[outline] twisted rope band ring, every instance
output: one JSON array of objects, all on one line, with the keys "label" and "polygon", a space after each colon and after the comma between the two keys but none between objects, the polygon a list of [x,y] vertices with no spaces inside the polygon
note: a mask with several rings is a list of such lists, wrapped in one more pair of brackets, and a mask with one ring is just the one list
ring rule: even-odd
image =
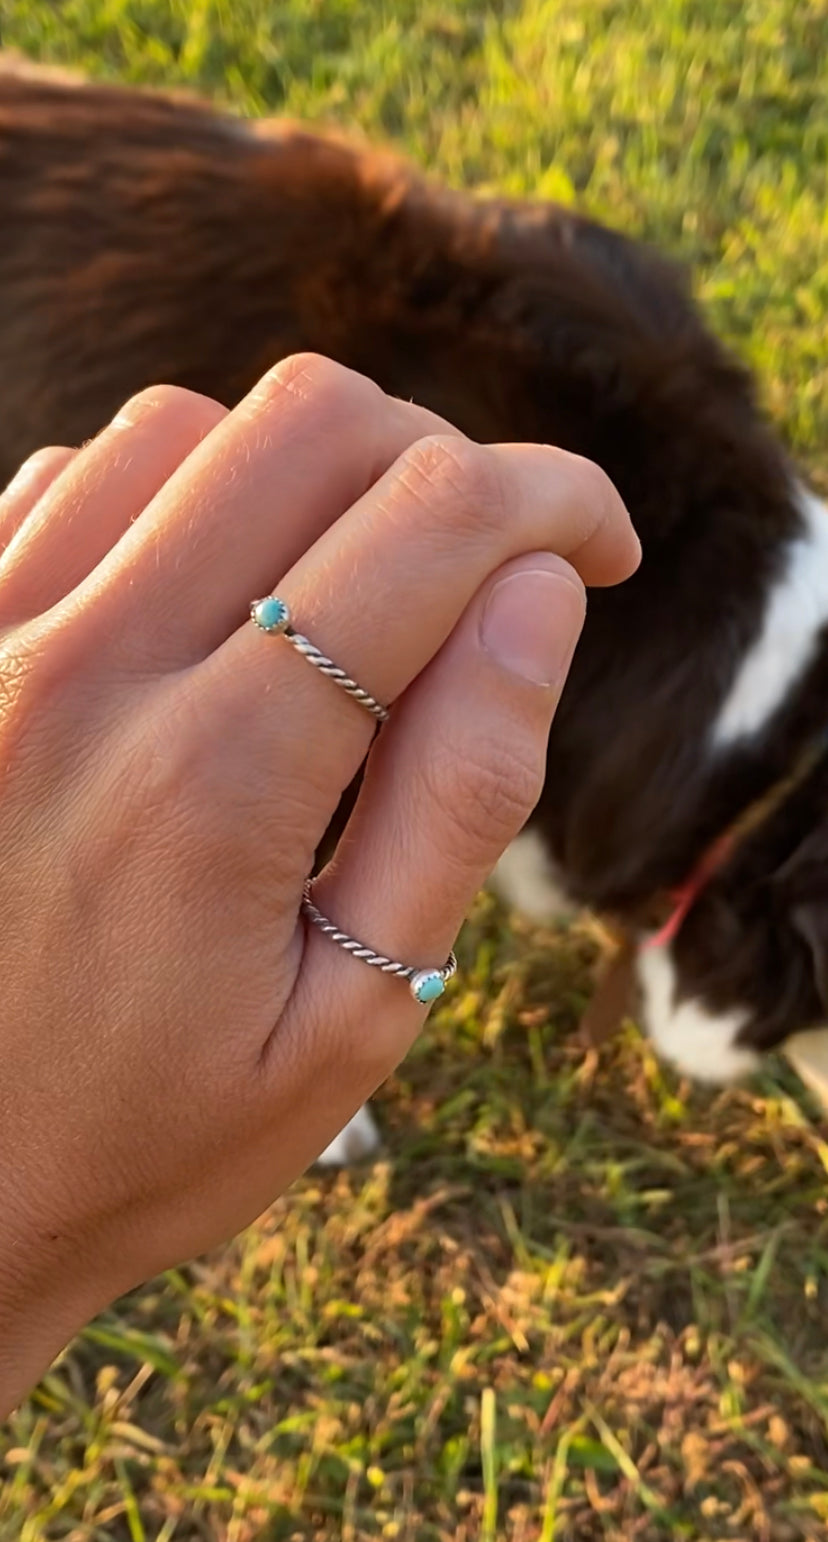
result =
[{"label": "twisted rope band ring", "polygon": [[304,889],[302,908],[303,913],[317,928],[351,955],[387,974],[392,974],[408,982],[411,994],[420,1004],[429,1004],[443,994],[447,983],[457,972],[457,958],[452,950],[446,963],[441,968],[421,969],[403,964],[377,952],[342,931],[319,910],[312,898],[312,881],[308,880]]},{"label": "twisted rope band ring", "polygon": [[306,637],[295,631],[291,623],[290,612],[286,602],[276,596],[272,595],[252,602],[250,606],[250,618],[259,629],[269,634],[284,636],[299,653],[310,663],[347,693],[382,724],[389,716],[388,710],[366,691],[341,668],[325,655]]}]

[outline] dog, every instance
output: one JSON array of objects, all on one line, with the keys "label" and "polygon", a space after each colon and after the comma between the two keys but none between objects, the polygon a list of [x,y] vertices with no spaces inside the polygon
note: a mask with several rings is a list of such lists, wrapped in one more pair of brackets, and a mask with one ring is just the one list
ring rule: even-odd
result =
[{"label": "dog", "polygon": [[[243,122],[198,101],[82,82],[6,60],[0,70],[0,485],[28,453],[47,443],[79,444],[95,434],[132,392],[164,380],[235,403],[280,356],[317,350],[373,378],[386,392],[430,406],[478,441],[550,441],[599,462],[623,495],[644,546],[641,570],[624,586],[591,594],[586,625],[550,738],[546,787],[533,817],[491,880],[505,901],[543,923],[575,905],[607,917],[630,937],[644,1025],[659,1050],[686,1074],[717,1083],[754,1071],[766,1052],[784,1045],[807,1078],[828,1076],[828,788],[828,514],[760,414],[751,377],[706,328],[681,269],[643,244],[556,204],[484,199],[434,186],[393,155],[284,122]],[[371,1149],[377,1136],[365,1110],[330,1151],[332,1161]]]}]

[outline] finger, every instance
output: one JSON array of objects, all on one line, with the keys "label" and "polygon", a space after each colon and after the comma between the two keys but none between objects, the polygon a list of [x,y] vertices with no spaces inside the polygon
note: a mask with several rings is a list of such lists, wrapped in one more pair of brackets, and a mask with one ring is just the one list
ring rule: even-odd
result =
[{"label": "finger", "polygon": [[[638,551],[625,509],[610,482],[590,462],[537,446],[478,447],[463,439],[419,441],[369,493],[296,564],[281,586],[301,631],[383,704],[394,703],[443,646],[471,599],[493,570],[524,552],[539,549],[562,554],[589,574],[624,576]],[[281,866],[282,881],[295,885],[323,835],[332,812],[365,756],[375,726],[369,715],[301,658],[284,637],[267,637],[249,622],[197,670],[206,718],[220,725],[229,742],[245,744],[245,774],[254,788],[253,767],[267,767],[272,793],[260,798],[257,820],[265,846],[286,845],[286,810],[290,808],[289,852]]]},{"label": "finger", "polygon": [[[142,653],[152,668],[178,669],[199,660],[225,640],[246,616],[250,599],[273,586],[316,538],[342,515],[415,440],[434,431],[452,436],[456,431],[425,409],[389,398],[373,382],[323,357],[300,355],[281,362],[210,436],[177,475],[173,475],[94,581],[106,584],[131,663]],[[113,629],[101,610],[100,620],[109,634]]]},{"label": "finger", "polygon": [[[340,928],[392,959],[425,968],[443,964],[476,892],[529,816],[542,790],[550,725],[584,619],[584,590],[571,567],[541,552],[505,566],[482,588],[437,659],[413,686],[375,747],[347,834],[334,860],[314,885],[314,901]],[[314,1054],[316,1123],[308,1133],[320,1147],[403,1056],[425,1015],[404,983],[352,957],[310,925],[300,977],[284,1027],[277,1030],[270,1047],[271,1067],[280,1069],[301,1037],[291,1024],[319,1022],[326,1049]]]},{"label": "finger", "polygon": [[0,556],[41,497],[71,461],[77,452],[70,448],[57,446],[50,446],[37,451],[26,460],[0,495]]},{"label": "finger", "polygon": [[157,385],[130,399],[100,435],[67,461],[60,476],[48,486],[0,560],[0,624],[7,626],[45,612],[68,594],[88,576],[171,475],[228,412],[219,403],[176,387]]}]

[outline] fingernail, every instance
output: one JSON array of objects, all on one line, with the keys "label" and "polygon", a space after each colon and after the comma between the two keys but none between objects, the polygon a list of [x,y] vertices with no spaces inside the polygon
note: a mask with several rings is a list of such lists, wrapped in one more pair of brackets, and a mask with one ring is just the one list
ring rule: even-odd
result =
[{"label": "fingernail", "polygon": [[502,667],[532,683],[551,688],[559,688],[565,679],[580,635],[585,613],[585,593],[574,572],[562,563],[561,568],[533,568],[510,573],[495,583],[486,601],[481,622],[481,638],[484,648]]}]

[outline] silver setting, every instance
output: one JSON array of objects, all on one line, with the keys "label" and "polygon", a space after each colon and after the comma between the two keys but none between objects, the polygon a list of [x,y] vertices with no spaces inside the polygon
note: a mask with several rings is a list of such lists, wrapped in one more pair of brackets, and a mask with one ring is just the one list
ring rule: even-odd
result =
[{"label": "silver setting", "polygon": [[[423,968],[403,964],[375,951],[339,928],[319,910],[312,898],[312,879],[305,883],[301,910],[312,924],[348,953],[384,973],[393,975],[408,982],[411,993],[416,1001],[426,1004],[441,995],[448,981],[457,973],[458,963],[453,949],[445,964],[439,968]],[[427,984],[433,981],[440,981],[440,990],[426,996],[417,993]]]},{"label": "silver setting", "polygon": [[[270,595],[250,603],[250,619],[261,630],[270,635],[285,637],[297,651],[325,676],[331,680],[382,724],[389,718],[389,710],[365,690],[339,666],[326,656],[306,637],[293,629],[287,604],[276,595]],[[259,608],[269,601],[277,601],[284,613],[277,625],[264,625],[257,613]]]}]

